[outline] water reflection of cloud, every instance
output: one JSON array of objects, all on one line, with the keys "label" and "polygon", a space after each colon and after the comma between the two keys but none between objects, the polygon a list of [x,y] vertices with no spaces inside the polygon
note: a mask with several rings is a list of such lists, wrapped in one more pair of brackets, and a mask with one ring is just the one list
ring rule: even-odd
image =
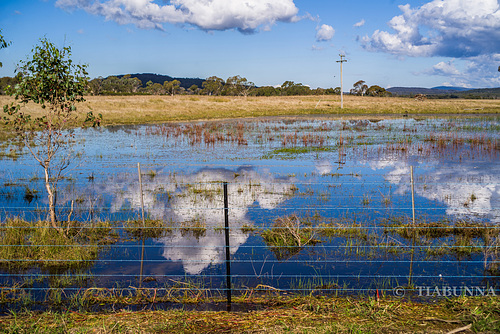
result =
[{"label": "water reflection of cloud", "polygon": [[[257,204],[264,209],[273,210],[290,195],[292,185],[289,180],[274,177],[269,174],[261,174],[251,168],[243,167],[236,170],[218,169],[204,169],[189,175],[174,174],[164,175],[159,173],[153,177],[146,177],[143,183],[144,201],[145,209],[149,217],[172,222],[173,226],[190,226],[185,222],[197,222],[208,228],[203,234],[196,237],[175,228],[173,235],[157,240],[165,245],[163,256],[168,259],[182,262],[187,274],[199,274],[210,265],[222,263],[225,259],[224,242],[224,234],[213,227],[223,227],[224,222],[222,182],[228,182],[228,192],[229,220],[231,229],[230,238],[230,250],[233,255],[248,238],[241,230],[242,225],[251,224],[246,216],[250,207]],[[103,191],[114,194],[111,207],[111,212],[116,212],[125,207],[140,208],[140,193],[138,181],[126,181],[127,175],[119,175],[110,180]]]},{"label": "water reflection of cloud", "polygon": [[317,162],[315,166],[316,170],[321,174],[319,175],[323,175],[331,173],[333,169],[333,167],[330,161],[328,160],[322,160],[318,162]]},{"label": "water reflection of cloud", "polygon": [[[424,171],[416,169],[416,174],[423,178],[416,181],[415,188],[416,194],[429,200],[442,202],[447,206],[446,213],[450,215],[462,216],[476,216],[490,219],[494,223],[500,223],[500,176],[490,162],[485,161],[453,163],[439,161],[427,162]],[[410,162],[392,157],[383,159],[383,161],[371,161],[366,163],[374,170],[383,169],[390,169],[384,176],[388,182],[398,185],[397,193],[402,194],[410,189]]]}]

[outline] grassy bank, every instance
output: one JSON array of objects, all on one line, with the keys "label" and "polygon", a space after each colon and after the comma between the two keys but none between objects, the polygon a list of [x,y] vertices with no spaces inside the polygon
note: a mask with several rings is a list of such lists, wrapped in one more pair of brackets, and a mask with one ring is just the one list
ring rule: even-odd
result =
[{"label": "grassy bank", "polygon": [[147,310],[132,312],[123,309],[112,313],[47,312],[41,313],[21,313],[0,317],[0,330],[4,333],[446,333],[461,329],[459,333],[492,333],[500,331],[500,302],[498,298],[460,298],[433,303],[418,303],[407,301],[365,298],[284,297],[248,300],[248,308],[259,304],[259,310],[238,312],[220,312],[173,310],[169,311],[155,311]]},{"label": "grassy bank", "polygon": [[[279,97],[249,97],[171,96],[88,96],[86,102],[78,109],[85,113],[90,110],[103,114],[104,125],[121,124],[136,124],[160,122],[216,119],[269,116],[293,115],[328,114],[339,116],[367,114],[373,115],[394,114],[439,114],[500,113],[500,100],[467,100],[463,99],[443,100],[430,100],[418,101],[407,98],[384,98],[349,96],[344,96],[344,109],[340,109],[340,96],[301,96]],[[0,96],[0,105],[4,105],[12,101],[10,97]],[[27,107],[30,111],[36,111],[38,107],[32,104]]]}]

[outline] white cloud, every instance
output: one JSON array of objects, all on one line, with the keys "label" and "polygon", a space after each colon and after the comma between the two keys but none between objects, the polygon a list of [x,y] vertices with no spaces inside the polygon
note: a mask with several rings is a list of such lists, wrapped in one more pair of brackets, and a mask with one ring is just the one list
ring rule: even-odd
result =
[{"label": "white cloud", "polygon": [[312,45],[312,50],[315,51],[323,51],[324,49],[325,48],[320,46],[314,45]]},{"label": "white cloud", "polygon": [[335,31],[332,26],[331,26],[324,24],[318,29],[316,36],[316,40],[319,41],[328,41],[332,39],[335,33]]},{"label": "white cloud", "polygon": [[366,22],[365,21],[363,18],[362,20],[358,22],[353,25],[355,27],[360,27],[364,26]]},{"label": "white cloud", "polygon": [[500,6],[497,0],[434,0],[416,8],[411,8],[409,4],[399,7],[403,14],[395,17],[387,24],[395,31],[393,33],[377,30],[370,37],[366,36],[363,40],[365,48],[375,51],[380,51],[398,55],[417,56],[445,56],[458,58],[463,57],[470,57],[498,52],[500,48]]},{"label": "white cloud", "polygon": [[438,64],[434,65],[430,71],[428,71],[428,74],[432,75],[447,76],[455,76],[460,75],[460,72],[458,71],[453,63],[453,61],[448,61],[450,62],[439,62]]},{"label": "white cloud", "polygon": [[277,22],[296,22],[298,10],[292,0],[179,0],[163,1],[167,4],[158,4],[151,0],[56,0],[56,6],[67,9],[82,9],[94,15],[104,16],[108,20],[112,20],[120,24],[135,24],[138,28],[151,29],[163,29],[163,23],[178,24],[190,24],[204,30],[218,30],[237,29],[244,33],[251,33],[261,26],[266,30]]},{"label": "white cloud", "polygon": [[[469,88],[494,87],[500,87],[500,77],[498,74],[497,68],[500,61],[500,54],[494,54],[492,55],[483,55],[475,57],[471,57],[463,60],[453,60],[446,62],[440,62],[429,69],[415,74],[418,75],[422,74],[427,75],[443,76],[447,78],[447,82],[442,84],[448,86],[457,86]],[[460,66],[460,70],[455,66],[455,62],[463,62],[463,66]]]}]

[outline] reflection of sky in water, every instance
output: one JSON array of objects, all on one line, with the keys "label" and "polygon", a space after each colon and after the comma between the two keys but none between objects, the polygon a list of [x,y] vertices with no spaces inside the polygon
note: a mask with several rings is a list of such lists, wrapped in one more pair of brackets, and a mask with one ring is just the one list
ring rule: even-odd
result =
[{"label": "reflection of sky in water", "polygon": [[[183,235],[179,229],[175,229],[173,235],[158,240],[165,245],[163,256],[169,260],[180,261],[184,264],[184,268],[188,274],[200,274],[207,266],[221,263],[226,260],[224,248],[221,244],[221,233],[214,230],[214,227],[224,226],[223,203],[222,182],[228,182],[228,196],[229,217],[232,230],[230,236],[230,250],[233,255],[249,236],[241,231],[241,226],[253,224],[247,219],[248,207],[255,205],[267,210],[273,210],[291,194],[291,183],[285,179],[279,179],[269,175],[261,174],[250,168],[241,167],[233,171],[225,169],[203,169],[194,174],[184,175],[163,175],[161,172],[143,186],[145,210],[151,218],[173,222],[174,227],[178,223],[198,221],[209,227],[203,235],[197,238]],[[135,208],[140,207],[140,193],[138,181],[126,182],[127,178],[119,176],[110,179],[99,191],[106,193],[116,193],[111,206],[111,212],[115,212],[127,205]],[[163,201],[158,199],[159,192],[172,194],[172,201]]]},{"label": "reflection of sky in water", "polygon": [[[434,149],[426,137],[443,133],[458,134],[464,138],[475,138],[477,130],[499,143],[498,118],[487,121],[478,118],[469,120],[421,120],[343,121],[319,120],[249,122],[245,134],[249,145],[239,145],[233,142],[221,142],[214,145],[190,144],[190,138],[148,134],[154,126],[117,127],[95,130],[76,130],[77,135],[86,136],[82,146],[86,156],[69,171],[70,178],[61,181],[59,203],[64,208],[69,208],[71,200],[76,201],[74,217],[86,220],[92,207],[93,217],[120,221],[138,218],[140,203],[137,163],[142,163],[144,202],[148,217],[172,222],[173,226],[192,221],[201,221],[208,227],[205,233],[196,237],[176,229],[169,235],[158,240],[148,240],[147,258],[159,261],[146,267],[146,273],[202,275],[217,269],[224,260],[223,233],[213,228],[223,226],[222,180],[229,183],[229,219],[231,226],[231,253],[235,260],[235,273],[252,276],[308,275],[321,274],[331,277],[338,275],[407,275],[408,253],[397,255],[377,254],[368,256],[345,253],[339,246],[345,245],[345,240],[328,240],[310,249],[304,249],[286,263],[277,261],[259,236],[250,236],[241,230],[242,226],[268,226],[277,217],[295,213],[304,218],[318,213],[324,221],[346,217],[374,227],[387,216],[411,216],[410,166],[414,166],[417,215],[439,220],[444,218],[477,219],[495,223],[500,223],[500,163],[498,146],[492,150],[480,150],[465,143],[457,148]],[[46,203],[42,180],[34,178],[42,172],[28,156],[21,156],[18,161],[0,160],[2,216],[20,214],[26,217],[44,217],[39,211]],[[475,255],[470,258],[478,264],[459,263],[451,256],[444,256],[442,264],[418,262],[414,268],[419,274],[482,275],[482,255]],[[304,146],[300,136],[307,134],[323,137],[330,150],[298,154],[270,153],[282,147],[283,134],[293,135],[298,132],[297,146]],[[92,272],[99,273],[136,272],[136,267],[97,263]],[[137,258],[136,244],[131,244],[127,252],[117,248],[102,255],[107,259]],[[25,186],[38,190],[38,197],[29,202],[24,199]],[[236,132],[236,123],[221,122],[222,133]],[[413,141],[406,147],[393,149],[409,138]],[[341,136],[345,145],[340,153],[337,146]],[[383,198],[391,198],[390,204],[384,203]],[[402,262],[391,263],[396,258]]]},{"label": "reflection of sky in water", "polygon": [[[418,171],[415,189],[416,195],[421,196],[429,200],[440,202],[447,206],[446,213],[461,218],[474,216],[488,219],[494,223],[500,223],[500,174],[495,164],[491,162],[464,162],[458,165],[441,161],[425,162],[424,168],[415,170]],[[384,160],[383,162],[371,161],[367,164],[374,170],[387,170],[385,177],[388,182],[398,186],[396,193],[401,195],[411,190],[409,177],[411,164],[407,161],[393,160],[394,161]]]}]

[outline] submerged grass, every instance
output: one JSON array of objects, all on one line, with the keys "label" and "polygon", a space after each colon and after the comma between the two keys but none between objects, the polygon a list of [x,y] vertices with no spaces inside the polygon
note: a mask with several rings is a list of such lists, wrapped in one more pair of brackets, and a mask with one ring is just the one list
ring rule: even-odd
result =
[{"label": "submerged grass", "polygon": [[88,223],[74,222],[67,222],[64,227],[65,235],[50,227],[50,222],[43,221],[31,222],[16,218],[6,220],[0,227],[0,265],[16,268],[40,267],[45,268],[71,268],[89,265],[91,261],[96,259],[103,245],[114,243],[117,239],[117,235],[112,232],[112,228],[109,222]]},{"label": "submerged grass", "polygon": [[477,298],[467,297],[445,300],[435,304],[378,298],[339,298],[296,296],[265,296],[248,298],[238,301],[240,308],[248,308],[249,312],[218,312],[175,310],[146,310],[134,312],[124,309],[115,312],[105,313],[71,312],[50,312],[36,313],[32,312],[14,313],[0,318],[0,330],[4,333],[258,333],[416,333],[479,332],[500,332],[500,300],[496,298]]},{"label": "submerged grass", "polygon": [[332,147],[322,147],[306,146],[304,147],[287,147],[283,148],[275,149],[269,153],[264,156],[263,159],[284,158],[284,159],[291,158],[289,159],[296,157],[297,155],[309,153],[328,152],[336,151],[336,148]]},{"label": "submerged grass", "polygon": [[452,226],[449,222],[444,221],[440,222],[421,222],[414,225],[410,223],[397,224],[396,226],[392,225],[385,231],[395,233],[407,239],[417,236],[429,238],[442,238],[451,236],[455,236],[470,239],[477,238],[488,239],[498,236],[500,232],[497,227],[491,224],[487,223],[461,221],[457,221]]},{"label": "submerged grass", "polygon": [[167,226],[163,220],[159,219],[145,219],[144,224],[140,218],[135,220],[129,220],[124,223],[125,231],[130,238],[135,240],[139,240],[143,238],[152,238],[156,239],[164,237],[167,235],[172,233],[172,226]]},{"label": "submerged grass", "polygon": [[290,216],[278,217],[270,228],[266,229],[261,232],[261,236],[279,261],[286,260],[299,253],[304,246],[313,245],[320,242],[319,240],[315,239],[315,231],[311,226],[311,222],[301,220],[297,215],[291,215]]}]

